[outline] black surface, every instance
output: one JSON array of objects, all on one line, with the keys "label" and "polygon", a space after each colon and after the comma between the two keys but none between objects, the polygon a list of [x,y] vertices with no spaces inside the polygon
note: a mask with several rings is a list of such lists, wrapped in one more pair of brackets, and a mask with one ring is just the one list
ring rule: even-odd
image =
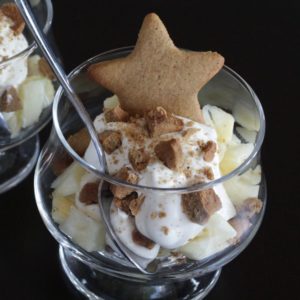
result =
[{"label": "black surface", "polygon": [[[263,149],[263,163],[268,185],[268,205],[264,221],[257,235],[249,247],[237,258],[224,268],[219,282],[206,299],[296,299],[299,285],[299,200],[300,191],[299,176],[299,111],[297,107],[299,99],[300,59],[300,6],[299,1],[241,1],[234,3],[225,0],[220,4],[198,0],[190,1],[161,0],[117,1],[92,0],[80,1],[53,0],[54,14],[53,33],[68,71],[89,57],[109,49],[134,44],[138,30],[144,15],[151,11],[157,12],[165,23],[176,44],[181,47],[196,50],[216,50],[225,56],[227,64],[244,77],[255,90],[263,105],[267,121],[267,133]],[[57,243],[50,235],[43,224],[36,208],[33,192],[33,178],[32,174],[16,188],[0,196],[0,235],[1,239],[0,256],[0,299],[74,299],[74,295],[69,291],[62,277],[57,258]],[[48,138],[50,125],[41,134],[42,142]]]}]

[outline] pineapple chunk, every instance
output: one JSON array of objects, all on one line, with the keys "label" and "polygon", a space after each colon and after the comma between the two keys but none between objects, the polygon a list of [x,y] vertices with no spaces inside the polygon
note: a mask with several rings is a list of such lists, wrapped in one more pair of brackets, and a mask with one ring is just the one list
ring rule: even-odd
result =
[{"label": "pineapple chunk", "polygon": [[52,217],[56,223],[61,224],[66,220],[69,215],[71,206],[74,204],[74,198],[73,196],[69,196],[65,197],[57,195],[53,195],[52,208]]},{"label": "pineapple chunk", "polygon": [[215,106],[207,105],[206,104],[203,108],[203,114],[205,122],[216,129],[218,137],[218,142],[220,143],[224,143],[226,144],[232,140],[234,121],[234,119],[232,115]]},{"label": "pineapple chunk", "polygon": [[199,260],[203,259],[220,251],[224,249],[230,245],[229,240],[236,236],[236,232],[234,228],[223,218],[218,214],[213,214],[210,218],[206,226],[200,234],[192,240],[185,245],[179,248],[179,249],[183,254],[192,259]]},{"label": "pineapple chunk", "polygon": [[53,194],[55,195],[66,196],[74,194],[78,192],[80,187],[80,182],[81,178],[85,173],[86,171],[77,162],[73,162],[63,173],[54,180],[51,186],[54,190]]},{"label": "pineapple chunk", "polygon": [[54,88],[52,82],[48,78],[39,76],[29,76],[20,86],[18,92],[20,98],[22,103],[23,108],[22,115],[22,127],[24,128],[33,124],[38,120],[43,108],[47,107],[52,101],[54,96]]},{"label": "pineapple chunk", "polygon": [[225,175],[227,174],[239,166],[246,160],[253,150],[255,146],[251,143],[246,143],[248,144],[232,144],[228,145],[228,147],[222,160],[220,166],[222,174]]},{"label": "pineapple chunk", "polygon": [[115,95],[111,96],[113,97],[106,98],[103,104],[105,110],[109,110],[112,109],[118,105],[119,103],[118,97]]},{"label": "pineapple chunk", "polygon": [[256,131],[245,129],[247,128],[239,127],[239,125],[236,129],[239,135],[247,142],[253,143],[253,144],[255,143],[257,134]]},{"label": "pineapple chunk", "polygon": [[261,180],[261,167],[257,166],[255,169],[251,169],[239,176],[236,176],[229,180],[224,183],[225,189],[234,205],[236,206],[241,205],[244,200],[251,197],[258,197],[259,189],[259,184]]},{"label": "pineapple chunk", "polygon": [[73,205],[70,209],[70,213],[68,217],[64,223],[60,225],[60,229],[66,234],[70,236],[74,242],[78,243],[78,245],[88,251],[99,251],[105,248],[105,230],[102,224],[90,218],[76,208]]}]

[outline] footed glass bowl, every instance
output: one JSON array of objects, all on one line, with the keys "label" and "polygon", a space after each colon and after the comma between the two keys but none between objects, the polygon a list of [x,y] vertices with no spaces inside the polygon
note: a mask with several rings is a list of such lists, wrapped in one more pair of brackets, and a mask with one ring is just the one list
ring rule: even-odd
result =
[{"label": "footed glass bowl", "polygon": [[[220,184],[231,186],[230,196],[235,198],[244,193],[249,197],[254,196],[252,192],[242,191],[245,185],[241,184],[240,179],[245,180],[250,173],[259,168],[260,158],[260,149],[264,138],[265,126],[264,114],[260,102],[251,88],[241,77],[232,70],[225,66],[205,87],[199,94],[199,100],[202,107],[206,104],[215,105],[234,115],[236,122],[234,127],[235,139],[234,143],[241,145],[252,143],[251,149],[235,168],[223,176],[209,182],[174,189],[132,185],[100,172],[95,167],[90,165],[71,148],[67,141],[67,137],[81,129],[83,125],[75,111],[66,99],[60,87],[55,97],[53,108],[53,117],[54,125],[50,138],[41,153],[36,167],[34,184],[37,206],[44,222],[50,232],[59,244],[59,258],[64,271],[76,289],[90,299],[203,299],[217,282],[222,267],[241,253],[253,239],[262,221],[266,205],[266,186],[263,175],[260,171],[259,180],[250,180],[262,204],[261,210],[251,218],[251,225],[237,241],[228,243],[227,247],[201,260],[192,260],[183,255],[168,252],[160,253],[161,261],[156,275],[146,275],[137,270],[129,261],[115,252],[108,246],[103,244],[97,249],[87,247],[81,238],[85,228],[95,221],[87,216],[88,222],[77,227],[75,218],[73,227],[61,226],[63,218],[67,218],[74,204],[74,192],[79,184],[77,177],[88,171],[97,175],[102,181],[102,188],[98,193],[103,197],[112,197],[106,187],[108,182],[124,186],[129,186],[137,190],[145,190],[165,193],[166,197],[173,193],[189,193],[205,189]],[[101,61],[120,57],[128,55],[133,48],[129,47],[110,51],[96,56],[88,60],[74,70],[69,76],[73,86],[81,98],[86,108],[93,119],[103,111],[103,101],[112,94],[93,82],[87,77],[86,70],[89,65]],[[55,180],[73,160],[79,172],[70,172],[61,179],[60,189],[64,191],[63,200],[65,204],[59,215],[55,214],[58,204],[53,202],[53,184]],[[89,236],[101,237],[104,241],[105,230],[99,219],[95,224],[100,227],[88,232]]]},{"label": "footed glass bowl", "polygon": [[[22,102],[22,109],[15,112],[10,112],[0,111],[0,193],[7,191],[25,178],[34,167],[38,157],[39,149],[39,140],[37,134],[51,119],[51,104],[57,85],[52,78],[50,79],[43,73],[39,67],[38,60],[41,53],[34,42],[32,36],[25,27],[23,34],[27,40],[28,47],[8,58],[1,58],[0,63],[0,97],[2,97],[6,89],[13,86],[18,92],[18,95]],[[38,22],[53,44],[53,40],[50,33],[53,16],[52,0],[41,0],[39,1],[31,0],[32,9]],[[20,72],[18,65],[27,65],[27,74],[22,82],[18,82],[11,77],[16,77],[16,72]],[[0,0],[1,7],[4,3],[14,2]],[[44,101],[42,107],[40,104]]]}]

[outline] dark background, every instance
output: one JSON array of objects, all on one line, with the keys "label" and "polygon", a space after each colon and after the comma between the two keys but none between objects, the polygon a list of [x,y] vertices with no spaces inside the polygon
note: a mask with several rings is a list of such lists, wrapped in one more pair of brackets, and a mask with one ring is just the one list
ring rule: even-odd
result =
[{"label": "dark background", "polygon": [[[98,53],[115,48],[134,44],[140,25],[145,14],[152,11],[158,13],[168,29],[171,36],[177,46],[194,50],[216,50],[224,56],[227,64],[240,74],[253,87],[261,101],[265,111],[267,123],[267,132],[262,154],[263,166],[266,174],[268,187],[268,205],[264,221],[257,235],[248,248],[235,260],[224,267],[219,281],[207,299],[288,299],[298,294],[299,282],[299,218],[300,185],[299,178],[299,127],[300,118],[298,106],[300,79],[300,2],[296,0],[292,1],[224,1],[220,4],[215,1],[173,1],[158,0],[120,1],[91,0],[81,1],[53,0],[54,10],[53,32],[65,66],[68,72],[84,60]],[[33,191],[33,173],[24,182],[12,190],[0,196],[0,234],[1,238],[0,255],[0,299],[76,299],[64,281],[58,262],[57,244],[43,224],[36,208]],[[43,143],[49,136],[50,124],[40,135]]]}]

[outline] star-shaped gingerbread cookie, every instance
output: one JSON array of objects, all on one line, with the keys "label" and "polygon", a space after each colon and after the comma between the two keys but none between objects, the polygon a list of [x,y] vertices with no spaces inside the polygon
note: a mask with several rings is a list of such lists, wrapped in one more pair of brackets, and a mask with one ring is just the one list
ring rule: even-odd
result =
[{"label": "star-shaped gingerbread cookie", "polygon": [[115,93],[118,97],[122,108],[132,114],[142,114],[159,106],[163,107],[169,112],[192,119],[199,122],[203,122],[203,119],[197,95],[200,90],[222,67],[224,63],[224,58],[219,54],[215,52],[198,52],[182,50],[176,47],[170,38],[164,25],[158,16],[153,13],[149,13],[145,18],[141,27],[136,45],[133,51],[127,57],[101,62],[90,66],[88,71],[90,76],[104,87]]}]

